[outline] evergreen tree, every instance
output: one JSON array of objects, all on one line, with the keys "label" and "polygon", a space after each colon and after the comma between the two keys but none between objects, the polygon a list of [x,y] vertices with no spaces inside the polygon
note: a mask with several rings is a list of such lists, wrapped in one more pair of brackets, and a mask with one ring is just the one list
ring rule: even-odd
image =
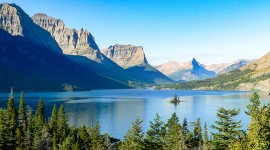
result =
[{"label": "evergreen tree", "polygon": [[41,134],[41,131],[43,127],[45,122],[44,111],[44,103],[41,97],[40,100],[41,101],[39,101],[35,116],[35,128],[34,133],[37,134]]},{"label": "evergreen tree", "polygon": [[61,143],[63,144],[58,144],[59,149],[57,150],[72,150],[74,148],[73,143],[74,143],[74,139],[70,136],[69,136]]},{"label": "evergreen tree", "polygon": [[198,147],[196,148],[201,149],[202,145],[203,138],[202,136],[202,132],[200,119],[199,117],[195,123],[193,133],[192,147]]},{"label": "evergreen tree", "polygon": [[212,133],[213,137],[213,139],[212,143],[213,149],[226,149],[230,148],[237,139],[238,139],[240,131],[239,128],[241,128],[241,124],[240,126],[241,121],[235,121],[234,118],[236,116],[239,114],[240,110],[232,109],[226,109],[222,107],[223,108],[218,109],[217,115],[219,119],[219,121],[215,121],[216,125],[213,125],[210,127],[218,131],[216,133]]},{"label": "evergreen tree", "polygon": [[124,139],[119,148],[121,150],[140,150],[144,149],[144,136],[142,128],[142,120],[138,119],[140,118],[138,116],[133,124],[132,122],[132,128],[128,130],[127,134],[125,135]]},{"label": "evergreen tree", "polygon": [[24,135],[27,130],[27,121],[26,112],[25,105],[24,101],[23,92],[21,92],[20,101],[18,113],[18,118],[19,126],[21,130],[23,135]]},{"label": "evergreen tree", "polygon": [[32,111],[31,107],[28,107],[27,110],[28,119],[27,120],[28,124],[27,125],[27,132],[25,134],[25,144],[24,142],[26,149],[30,149],[32,146],[32,142],[34,137],[33,130],[34,132],[34,127],[33,123],[34,124]]},{"label": "evergreen tree", "polygon": [[171,117],[165,125],[166,129],[165,140],[165,149],[170,149],[174,150],[183,149],[182,140],[182,130],[180,125],[179,124],[179,119],[176,115],[176,113],[173,113]]},{"label": "evergreen tree", "polygon": [[258,93],[255,92],[250,98],[251,104],[247,106],[248,110],[246,113],[248,114],[250,118],[250,122],[248,126],[248,134],[249,144],[248,142],[249,148],[256,149],[270,149],[270,106],[269,104],[267,105],[260,106],[260,98],[258,94]]},{"label": "evergreen tree", "polygon": [[105,134],[104,137],[104,149],[107,150],[114,150],[115,149],[113,145],[110,140],[110,136],[107,134]]},{"label": "evergreen tree", "polygon": [[9,135],[8,133],[6,118],[6,110],[2,109],[0,109],[0,149],[8,149],[7,143],[7,139]]},{"label": "evergreen tree", "polygon": [[204,130],[203,134],[204,132],[203,137],[203,150],[208,150],[209,149],[208,142],[209,142],[208,135],[207,125],[205,122],[204,126]]},{"label": "evergreen tree", "polygon": [[57,108],[56,104],[55,104],[52,111],[52,114],[49,120],[49,124],[50,130],[53,135],[57,134],[57,124],[58,120],[57,113]]},{"label": "evergreen tree", "polygon": [[150,129],[147,131],[146,136],[146,148],[149,149],[154,149],[159,150],[157,149],[162,149],[162,147],[164,143],[165,129],[164,124],[159,115],[157,113],[156,116],[154,120],[154,122],[150,121]]},{"label": "evergreen tree", "polygon": [[79,128],[78,131],[78,137],[77,141],[80,149],[89,149],[90,147],[88,146],[90,142],[90,140],[89,136],[90,136],[87,131],[87,128],[84,126],[83,126]]},{"label": "evergreen tree", "polygon": [[16,145],[16,124],[17,126],[16,121],[16,111],[14,103],[13,89],[11,88],[10,96],[9,97],[7,107],[7,125],[8,129],[7,131],[9,134],[8,141],[7,139],[7,144],[9,149],[15,149]]},{"label": "evergreen tree", "polygon": [[91,149],[102,150],[103,148],[103,139],[100,135],[100,126],[98,122],[97,121],[95,126],[91,128],[90,133],[90,140],[91,142],[90,147]]},{"label": "evergreen tree", "polygon": [[68,120],[64,110],[64,107],[62,103],[61,105],[58,112],[57,117],[57,137],[59,137],[59,141],[58,142],[62,143],[64,139],[65,139],[68,134],[68,123],[67,125]]}]

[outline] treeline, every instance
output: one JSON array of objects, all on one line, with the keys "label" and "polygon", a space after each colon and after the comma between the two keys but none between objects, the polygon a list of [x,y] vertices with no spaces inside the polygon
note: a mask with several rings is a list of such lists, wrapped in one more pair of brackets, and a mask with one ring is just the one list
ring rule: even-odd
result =
[{"label": "treeline", "polygon": [[122,141],[112,142],[112,138],[107,134],[101,135],[98,121],[94,127],[83,126],[78,128],[67,124],[68,119],[65,113],[63,105],[58,108],[54,105],[51,115],[47,122],[44,116],[44,104],[41,98],[34,114],[32,112],[31,108],[26,109],[24,101],[23,94],[21,94],[19,108],[15,109],[13,93],[11,92],[8,101],[7,108],[0,108],[0,149],[7,150],[17,149],[20,150],[45,150],[49,149],[56,150],[86,150],[90,149],[97,150],[182,150],[203,150],[214,149],[227,150],[231,149],[235,150],[258,149],[270,149],[270,104],[261,106],[258,93],[254,93],[250,99],[251,103],[247,107],[248,109],[246,113],[250,118],[247,132],[242,130],[241,121],[234,120],[241,110],[220,108],[217,113],[218,120],[213,125],[209,126],[216,131],[209,134],[206,123],[202,127],[200,117],[194,122],[189,123],[185,117],[182,123],[179,123],[179,119],[175,113],[171,117],[167,122],[163,122],[157,113],[154,120],[150,122],[150,126],[146,133],[143,132],[142,121],[138,117],[134,122]]}]

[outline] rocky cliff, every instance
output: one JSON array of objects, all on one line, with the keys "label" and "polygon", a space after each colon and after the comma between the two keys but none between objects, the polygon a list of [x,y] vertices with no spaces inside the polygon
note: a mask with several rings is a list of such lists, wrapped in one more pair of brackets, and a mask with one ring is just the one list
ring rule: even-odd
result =
[{"label": "rocky cliff", "polygon": [[120,66],[124,68],[129,68],[134,66],[138,66],[148,64],[148,63],[145,57],[144,51],[142,46],[126,45],[121,45],[117,44],[113,46],[111,46],[109,47],[101,50],[102,53],[115,62]]},{"label": "rocky cliff", "polygon": [[18,6],[14,4],[13,4],[4,3],[0,4],[0,28],[4,30],[14,36],[22,36],[33,41],[40,45],[48,47],[48,48],[57,53],[62,53],[62,50],[61,50],[56,42],[47,31],[36,25],[28,15]]},{"label": "rocky cliff", "polygon": [[84,29],[83,28],[79,30],[74,29],[70,28],[67,28],[64,23],[61,19],[57,19],[46,15],[47,14],[37,13],[39,14],[35,14],[32,18],[34,22],[35,23],[41,27],[49,32],[57,42],[63,51],[64,54],[68,54],[75,55],[85,56],[88,58],[97,62],[102,63],[104,56],[101,54],[97,45],[94,38],[91,33]]},{"label": "rocky cliff", "polygon": [[149,64],[145,56],[144,50],[142,46],[127,45],[123,45],[117,44],[101,50],[101,52],[113,61],[126,70],[126,72],[132,76],[133,80],[137,81],[141,81],[146,83],[155,84],[170,83],[173,81],[160,72]]}]

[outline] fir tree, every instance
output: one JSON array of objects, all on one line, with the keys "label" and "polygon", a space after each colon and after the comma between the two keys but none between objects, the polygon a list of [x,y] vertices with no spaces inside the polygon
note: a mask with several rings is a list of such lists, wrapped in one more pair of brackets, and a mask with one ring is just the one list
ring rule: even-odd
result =
[{"label": "fir tree", "polygon": [[162,147],[164,143],[165,129],[164,124],[159,115],[157,113],[156,116],[154,120],[154,122],[150,121],[150,129],[147,131],[146,136],[146,148],[149,149],[154,149],[159,150],[157,149],[162,149]]},{"label": "fir tree", "polygon": [[7,124],[9,136],[7,142],[9,150],[10,149],[15,149],[16,143],[16,124],[17,126],[16,121],[16,111],[14,103],[13,89],[11,88],[10,96],[9,97],[7,107]]},{"label": "fir tree", "polygon": [[144,149],[144,136],[142,128],[142,120],[138,119],[140,118],[138,116],[133,124],[132,122],[132,128],[128,130],[127,134],[125,135],[124,139],[119,148],[121,150],[128,150],[126,149],[133,150],[140,150]]},{"label": "fir tree", "polygon": [[232,109],[226,109],[222,107],[223,108],[218,109],[217,115],[219,119],[219,121],[215,121],[216,125],[213,125],[210,127],[218,131],[216,133],[212,133],[213,137],[212,145],[214,149],[226,149],[230,148],[236,140],[238,139],[240,131],[239,128],[241,128],[241,124],[240,126],[241,121],[235,121],[234,118],[236,116],[239,114],[240,110]]},{"label": "fir tree", "polygon": [[27,127],[27,131],[25,135],[25,145],[26,149],[31,149],[32,145],[33,141],[32,143],[34,136],[33,132],[34,130],[34,125],[33,125],[34,123],[33,118],[32,111],[31,107],[28,107],[27,110],[28,117],[27,122],[28,122]]},{"label": "fir tree", "polygon": [[202,132],[200,119],[199,117],[195,123],[193,133],[193,141],[192,139],[193,146],[191,147],[196,147],[200,149],[201,149],[202,145],[203,138],[202,136]]},{"label": "fir tree", "polygon": [[62,103],[61,105],[58,112],[57,117],[57,135],[59,138],[59,142],[62,143],[64,139],[65,139],[68,134],[68,123],[67,125],[68,120],[64,110],[64,107]]},{"label": "fir tree", "polygon": [[182,130],[180,125],[179,124],[179,119],[176,115],[176,113],[173,113],[171,117],[165,125],[166,129],[165,140],[165,149],[183,149],[182,142]]},{"label": "fir tree", "polygon": [[204,127],[203,138],[203,150],[205,150],[209,149],[208,142],[209,142],[208,135],[207,125],[205,121]]},{"label": "fir tree", "polygon": [[105,134],[104,137],[104,149],[107,150],[114,150],[115,149],[113,145],[110,140],[110,136],[107,134]]},{"label": "fir tree", "polygon": [[249,148],[258,149],[270,149],[270,106],[269,104],[267,105],[260,106],[260,98],[258,94],[258,93],[255,92],[250,98],[251,104],[247,106],[248,110],[246,113],[248,114],[250,118],[250,122],[248,126],[248,134],[249,144],[248,142]]},{"label": "fir tree", "polygon": [[55,104],[52,111],[52,114],[49,120],[49,124],[50,130],[53,135],[57,134],[57,124],[58,120],[57,113],[57,108],[56,104]]},{"label": "fir tree", "polygon": [[90,133],[90,142],[91,140],[90,148],[93,149],[99,150],[103,149],[103,139],[100,135],[100,126],[98,122],[97,121],[95,126],[91,128]]},{"label": "fir tree", "polygon": [[6,110],[2,109],[0,109],[0,149],[8,149],[7,143],[7,139],[9,135],[8,133],[6,118]]},{"label": "fir tree", "polygon": [[20,127],[23,135],[24,135],[27,130],[27,121],[26,112],[25,105],[24,101],[23,92],[21,92],[20,101],[18,113],[18,115],[19,129]]}]

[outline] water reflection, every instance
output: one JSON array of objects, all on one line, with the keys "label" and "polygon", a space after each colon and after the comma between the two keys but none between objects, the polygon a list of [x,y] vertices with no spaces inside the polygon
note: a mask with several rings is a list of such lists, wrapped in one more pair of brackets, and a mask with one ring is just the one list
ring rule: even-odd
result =
[{"label": "water reflection", "polygon": [[[75,92],[38,93],[25,93],[25,101],[26,105],[31,106],[35,110],[39,100],[40,96],[42,96],[45,104],[45,113],[46,117],[50,117],[52,108],[55,103],[59,106],[60,104],[64,104],[66,112],[69,118],[69,124],[77,126],[87,125],[88,126],[94,125],[98,119],[100,124],[102,133],[106,132],[117,138],[123,138],[128,129],[129,129],[138,115],[143,121],[143,127],[145,132],[148,129],[150,120],[151,122],[154,118],[157,112],[165,122],[175,111],[179,117],[181,122],[185,116],[188,121],[195,121],[199,116],[202,123],[207,122],[208,125],[212,125],[217,118],[216,115],[217,109],[221,107],[241,109],[241,114],[236,118],[241,121],[245,128],[249,120],[248,121],[248,116],[244,113],[246,109],[246,105],[250,103],[249,98],[252,93],[250,92],[224,91],[194,91],[172,90],[161,91],[151,90],[95,90],[97,91]],[[6,107],[7,97],[8,99],[8,93],[0,93],[0,107]],[[177,105],[174,105],[169,102],[175,93],[177,94],[183,102],[181,102]],[[268,103],[270,98],[267,93],[260,93],[262,102],[263,103]],[[15,93],[15,105],[18,106],[20,93]]]}]

